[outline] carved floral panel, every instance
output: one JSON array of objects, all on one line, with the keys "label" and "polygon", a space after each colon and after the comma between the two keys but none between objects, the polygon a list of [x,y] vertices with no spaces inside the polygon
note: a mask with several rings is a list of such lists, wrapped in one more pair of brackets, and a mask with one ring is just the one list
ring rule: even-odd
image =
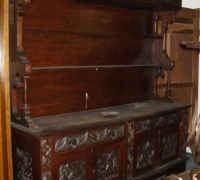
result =
[{"label": "carved floral panel", "polygon": [[86,172],[85,159],[81,159],[83,160],[74,161],[60,166],[59,171],[59,180],[86,180],[86,176],[85,178]]},{"label": "carved floral panel", "polygon": [[52,166],[51,159],[51,139],[42,139],[41,142],[41,151],[42,159],[41,157],[42,176],[42,180],[52,180],[51,169],[51,164]]},{"label": "carved floral panel", "polygon": [[74,149],[80,146],[91,144],[108,140],[113,140],[117,138],[125,136],[124,135],[124,125],[115,127],[107,128],[106,128],[94,131],[87,131],[83,133],[77,134],[71,136],[67,136],[55,139],[55,152],[57,152],[70,149]]},{"label": "carved floral panel", "polygon": [[134,148],[133,150],[134,138],[134,122],[132,123],[128,123],[128,138],[127,143],[128,141],[127,146],[127,158],[126,156],[127,164],[127,180],[130,179],[134,178],[133,177],[133,157],[134,153],[133,155]]},{"label": "carved floral panel", "polygon": [[139,169],[145,167],[154,163],[155,150],[154,148],[155,144],[155,140],[153,139],[149,139],[151,140],[147,140],[140,143],[138,143],[137,148],[137,169]]},{"label": "carved floral panel", "polygon": [[17,178],[21,180],[33,180],[32,171],[32,157],[29,153],[25,152],[18,148],[16,148],[17,158]]},{"label": "carved floral panel", "polygon": [[97,168],[97,180],[109,180],[115,178],[119,176],[119,150],[117,149],[110,152],[106,152],[101,154],[100,153],[98,157]]},{"label": "carved floral panel", "polygon": [[177,132],[171,132],[173,133],[166,134],[163,136],[162,141],[162,159],[165,159],[174,155],[176,155],[177,145],[177,136],[178,136]]}]

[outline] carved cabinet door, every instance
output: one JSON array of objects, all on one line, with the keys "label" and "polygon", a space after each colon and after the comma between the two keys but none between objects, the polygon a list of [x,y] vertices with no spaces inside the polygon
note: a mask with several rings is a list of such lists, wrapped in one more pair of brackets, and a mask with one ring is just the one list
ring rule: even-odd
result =
[{"label": "carved cabinet door", "polygon": [[178,154],[180,147],[179,138],[180,140],[180,135],[179,126],[175,126],[175,127],[168,128],[160,131],[160,165],[162,165],[177,158],[178,158]]},{"label": "carved cabinet door", "polygon": [[91,149],[81,149],[83,150],[78,150],[56,157],[53,162],[53,179],[58,180],[87,180],[92,179],[92,172],[91,174],[92,168],[92,154]]},{"label": "carved cabinet door", "polygon": [[138,175],[139,175],[146,172],[148,169],[148,171],[157,167],[158,163],[158,138],[158,132],[156,131],[151,131],[149,132],[144,132],[136,133],[135,137],[134,150],[134,162],[135,174]]},{"label": "carved cabinet door", "polygon": [[125,162],[126,160],[125,155],[125,151],[124,142],[119,142],[117,143],[112,143],[108,145],[101,146],[94,149],[94,160],[93,164],[94,168],[94,179],[97,180],[123,180],[125,177]]}]

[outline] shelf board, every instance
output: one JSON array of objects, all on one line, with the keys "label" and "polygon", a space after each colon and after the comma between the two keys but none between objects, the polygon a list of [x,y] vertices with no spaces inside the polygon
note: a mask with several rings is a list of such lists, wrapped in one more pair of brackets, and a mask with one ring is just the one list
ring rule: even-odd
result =
[{"label": "shelf board", "polygon": [[48,66],[42,67],[32,67],[32,70],[52,70],[67,69],[91,69],[106,68],[123,68],[138,67],[160,67],[160,65],[152,64],[146,64],[142,65],[91,65],[87,66],[89,65],[85,66],[58,66],[46,67]]},{"label": "shelf board", "polygon": [[183,46],[184,44],[187,48],[200,49],[200,42],[187,41],[183,41]]}]

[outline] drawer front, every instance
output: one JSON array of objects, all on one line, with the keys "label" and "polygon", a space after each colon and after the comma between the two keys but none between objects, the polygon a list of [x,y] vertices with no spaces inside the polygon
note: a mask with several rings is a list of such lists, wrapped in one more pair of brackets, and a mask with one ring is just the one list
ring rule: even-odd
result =
[{"label": "drawer front", "polygon": [[135,123],[135,131],[138,132],[151,130],[157,128],[161,128],[170,125],[176,124],[180,122],[181,120],[181,115],[180,111],[174,111],[176,112],[166,113],[161,115],[153,116],[148,117],[140,120],[137,120]]},{"label": "drawer front", "polygon": [[111,141],[116,140],[120,138],[123,138],[125,133],[124,132],[124,124],[120,124],[120,125],[111,126],[95,129],[79,132],[71,134],[57,138],[54,140],[55,144],[55,153],[56,153],[69,150],[76,149],[83,146],[92,145],[97,143]]}]

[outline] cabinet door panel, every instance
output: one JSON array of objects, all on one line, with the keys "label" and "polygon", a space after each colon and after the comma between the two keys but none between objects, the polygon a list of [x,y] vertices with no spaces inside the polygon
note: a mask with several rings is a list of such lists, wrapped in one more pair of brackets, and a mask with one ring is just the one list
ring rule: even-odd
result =
[{"label": "cabinet door panel", "polygon": [[177,158],[178,158],[179,146],[179,139],[180,135],[179,127],[177,126],[175,127],[174,127],[162,130],[160,133],[160,165],[162,165]]},{"label": "cabinet door panel", "polygon": [[146,170],[148,170],[153,169],[157,167],[158,157],[158,133],[156,132],[144,132],[146,133],[141,133],[136,135],[135,139],[134,150],[134,158],[135,170],[136,174],[140,174],[146,172]]},{"label": "cabinet door panel", "polygon": [[124,179],[125,171],[125,153],[124,142],[118,142],[120,143],[116,143],[104,146],[97,148],[94,149],[94,159],[95,175],[94,173],[95,180],[120,180]]},{"label": "cabinet door panel", "polygon": [[86,150],[82,151],[76,151],[72,153],[68,153],[65,155],[55,158],[54,161],[53,171],[54,177],[53,179],[60,180],[85,180],[92,179],[91,175],[92,175],[91,171],[92,171],[91,155],[91,151],[89,150]]}]

